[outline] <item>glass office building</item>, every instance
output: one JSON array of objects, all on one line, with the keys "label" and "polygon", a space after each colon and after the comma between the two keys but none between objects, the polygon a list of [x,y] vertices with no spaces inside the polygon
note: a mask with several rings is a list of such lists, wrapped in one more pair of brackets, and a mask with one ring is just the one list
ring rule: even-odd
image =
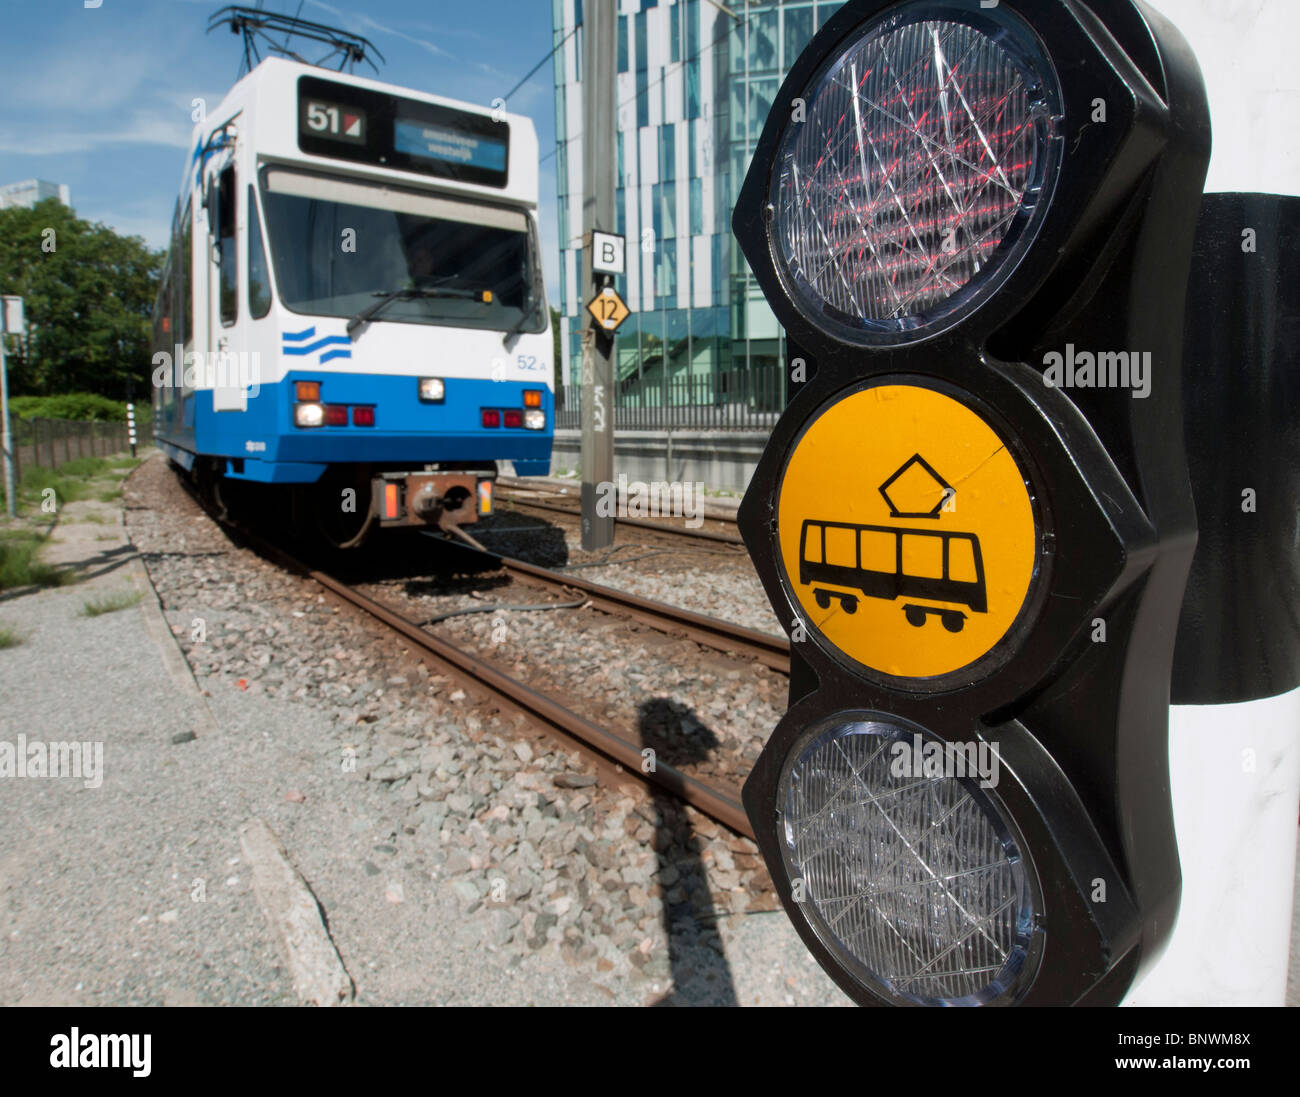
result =
[{"label": "glass office building", "polygon": [[[634,313],[618,332],[616,371],[619,405],[631,407],[685,402],[726,402],[746,376],[781,377],[784,358],[783,336],[731,236],[731,212],[774,97],[789,66],[842,0],[618,0],[617,62],[617,224],[605,227],[628,237],[628,273],[616,283]],[[561,290],[563,376],[572,407],[580,372],[580,334],[590,287],[582,285],[583,53],[582,0],[553,0],[554,42],[565,41],[555,60]]]}]

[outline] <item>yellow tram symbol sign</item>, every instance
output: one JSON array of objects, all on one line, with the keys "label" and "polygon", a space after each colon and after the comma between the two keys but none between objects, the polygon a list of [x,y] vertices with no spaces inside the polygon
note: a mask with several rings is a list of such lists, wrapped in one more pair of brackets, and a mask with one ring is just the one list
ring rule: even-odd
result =
[{"label": "yellow tram symbol sign", "polygon": [[865,388],[839,400],[814,418],[798,442],[784,472],[778,499],[778,536],[787,584],[805,613],[808,629],[863,666],[896,677],[931,677],[956,671],[983,658],[1010,630],[1025,603],[1037,562],[1037,533],[1032,501],[1022,472],[1000,437],[979,415],[955,398],[923,386],[891,384]]}]

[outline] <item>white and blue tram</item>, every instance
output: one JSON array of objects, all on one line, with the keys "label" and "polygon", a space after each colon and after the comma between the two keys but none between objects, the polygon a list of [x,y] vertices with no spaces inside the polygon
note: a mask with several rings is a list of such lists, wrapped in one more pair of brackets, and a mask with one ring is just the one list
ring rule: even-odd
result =
[{"label": "white and blue tram", "polygon": [[466,522],[489,512],[497,462],[510,460],[520,476],[547,472],[553,436],[552,343],[538,248],[538,140],[529,118],[486,110],[285,59],[269,57],[251,70],[195,129],[155,316],[154,401],[156,441],[171,458],[208,486],[238,481],[283,486],[295,506],[308,505],[335,544],[358,544],[374,526]]}]

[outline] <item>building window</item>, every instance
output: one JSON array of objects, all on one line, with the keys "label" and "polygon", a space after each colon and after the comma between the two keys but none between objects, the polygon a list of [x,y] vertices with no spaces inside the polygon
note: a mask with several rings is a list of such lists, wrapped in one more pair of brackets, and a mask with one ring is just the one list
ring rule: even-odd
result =
[{"label": "building window", "polygon": [[758,73],[777,72],[779,65],[778,47],[779,35],[778,27],[779,11],[774,9],[753,15],[750,19],[748,50],[749,70],[751,74]]},{"label": "building window", "polygon": [[670,123],[661,125],[658,132],[659,156],[659,179],[665,183],[676,179],[675,145],[676,126]]},{"label": "building window", "polygon": [[749,118],[748,137],[751,142],[756,142],[763,130],[779,87],[779,81],[775,78],[750,81],[749,87]]},{"label": "building window", "polygon": [[664,239],[660,238],[658,270],[656,292],[659,299],[656,303],[657,308],[671,307],[676,303],[677,287],[677,239]]},{"label": "building window", "polygon": [[685,115],[687,119],[699,119],[702,115],[702,99],[700,90],[701,64],[699,58],[694,58],[687,61],[684,67]]},{"label": "building window", "polygon": [[703,188],[703,180],[697,177],[692,177],[690,181],[690,234],[695,237],[704,233]]},{"label": "building window", "polygon": [[617,39],[618,73],[625,73],[629,71],[629,48],[628,35],[629,31],[627,15],[618,16]]},{"label": "building window", "polygon": [[652,203],[654,214],[654,226],[656,239],[660,241],[677,236],[676,221],[676,204],[675,183],[653,184]]},{"label": "building window", "polygon": [[800,8],[787,7],[784,12],[784,51],[783,64],[787,71],[810,41],[813,34],[815,17],[813,8],[811,4]]}]

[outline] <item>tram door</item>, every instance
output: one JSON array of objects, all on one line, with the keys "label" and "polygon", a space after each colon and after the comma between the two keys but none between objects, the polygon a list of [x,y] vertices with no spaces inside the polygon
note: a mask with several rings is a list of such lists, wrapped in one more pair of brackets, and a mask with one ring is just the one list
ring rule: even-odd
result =
[{"label": "tram door", "polygon": [[209,207],[210,253],[208,286],[209,344],[213,406],[213,411],[245,411],[247,407],[246,380],[241,376],[239,352],[246,349],[246,335],[241,329],[247,318],[242,314],[239,273],[240,251],[238,175],[233,159],[218,169],[213,180]]}]

